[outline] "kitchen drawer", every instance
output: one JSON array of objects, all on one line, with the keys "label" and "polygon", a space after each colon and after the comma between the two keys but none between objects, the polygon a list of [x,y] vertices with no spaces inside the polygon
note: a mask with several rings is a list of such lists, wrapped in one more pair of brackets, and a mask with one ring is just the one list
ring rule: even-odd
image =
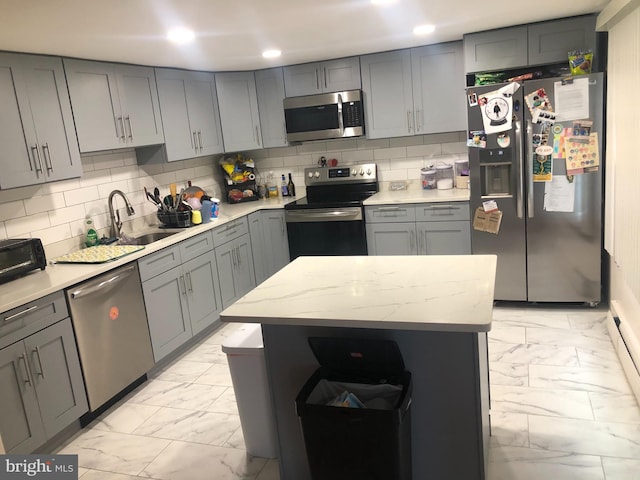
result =
[{"label": "kitchen drawer", "polygon": [[400,206],[392,205],[387,206],[369,206],[365,207],[365,219],[366,223],[378,223],[401,222],[410,222],[415,221],[415,210],[414,205],[404,205]]},{"label": "kitchen drawer", "polygon": [[0,349],[38,331],[52,324],[69,316],[63,291],[59,291],[3,313],[0,316]]},{"label": "kitchen drawer", "polygon": [[415,221],[456,221],[469,220],[470,218],[468,203],[462,202],[454,202],[452,203],[436,203],[416,205],[415,208]]},{"label": "kitchen drawer", "polygon": [[170,269],[182,265],[179,243],[142,258],[138,261],[140,277],[143,282],[164,272]]},{"label": "kitchen drawer", "polygon": [[220,246],[249,232],[248,224],[246,216],[230,222],[220,227],[213,230],[213,241],[215,246]]},{"label": "kitchen drawer", "polygon": [[211,231],[208,231],[183,241],[179,245],[182,263],[186,262],[202,254],[213,250],[213,237]]}]

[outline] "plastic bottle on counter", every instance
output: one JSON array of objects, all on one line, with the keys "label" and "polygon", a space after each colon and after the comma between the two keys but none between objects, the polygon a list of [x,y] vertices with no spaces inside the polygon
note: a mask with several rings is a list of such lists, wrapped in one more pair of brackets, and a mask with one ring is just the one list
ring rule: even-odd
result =
[{"label": "plastic bottle on counter", "polygon": [[85,246],[89,247],[98,245],[99,239],[91,217],[87,217],[85,221]]},{"label": "plastic bottle on counter", "polygon": [[281,177],[281,193],[282,197],[284,197],[289,196],[288,187],[284,174],[282,174]]},{"label": "plastic bottle on counter", "polygon": [[278,190],[274,177],[272,170],[271,172],[270,170],[267,176],[267,184],[268,196],[269,198],[278,197]]}]

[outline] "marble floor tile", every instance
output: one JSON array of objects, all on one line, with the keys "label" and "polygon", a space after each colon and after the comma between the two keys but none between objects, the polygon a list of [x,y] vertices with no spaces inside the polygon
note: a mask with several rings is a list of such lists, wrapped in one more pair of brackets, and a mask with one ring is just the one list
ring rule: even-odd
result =
[{"label": "marble floor tile", "polygon": [[529,415],[529,435],[531,447],[549,450],[591,455],[610,456],[635,459],[640,458],[640,425],[632,425],[617,423]]},{"label": "marble floor tile", "polygon": [[179,360],[157,372],[155,372],[152,378],[161,380],[185,383],[191,383],[196,378],[203,373],[210,367],[210,363],[196,362],[185,360]]},{"label": "marble floor tile", "polygon": [[137,475],[170,444],[170,440],[150,438],[142,436],[90,429],[85,431],[70,443],[56,453],[63,454],[77,454],[79,466],[86,468],[130,475]]},{"label": "marble floor tile", "polygon": [[579,365],[576,349],[573,347],[565,347],[553,345],[527,345],[490,342],[488,346],[490,362],[522,363],[543,365],[574,366],[574,367]]},{"label": "marble floor tile", "polygon": [[506,446],[498,446],[490,450],[487,480],[601,480],[605,479],[600,457],[588,455],[582,455],[529,448]]},{"label": "marble floor tile", "polygon": [[493,311],[493,319],[498,323],[505,326],[528,327],[532,327],[571,328],[568,317],[568,311],[561,309],[545,309],[533,307],[514,308],[504,307],[495,307]]},{"label": "marble floor tile", "polygon": [[570,330],[551,328],[526,328],[526,343],[531,344],[559,345],[579,347],[584,349],[599,350],[603,350],[609,352],[614,352],[614,347],[610,340],[607,332],[596,332],[592,330]]},{"label": "marble floor tile", "polygon": [[244,440],[242,429],[238,428],[227,441],[224,446],[244,450],[246,447]]},{"label": "marble floor tile", "polygon": [[200,343],[192,349],[185,353],[181,358],[183,360],[193,362],[199,362],[213,364],[227,364],[227,356],[222,350],[221,344],[207,343]]},{"label": "marble floor tile", "polygon": [[91,470],[82,467],[78,467],[78,477],[80,478],[85,474]]},{"label": "marble floor tile", "polygon": [[229,480],[254,479],[267,463],[266,459],[248,456],[243,450],[223,447],[190,443],[177,441],[173,441],[154,461],[149,463],[139,475],[161,480]]},{"label": "marble floor tile", "polygon": [[131,433],[149,418],[156,414],[161,407],[133,403],[127,402],[114,409],[110,409],[109,411],[102,415],[92,423],[91,427],[96,429],[121,433]]},{"label": "marble floor tile", "polygon": [[153,417],[148,419],[133,432],[136,434],[156,438],[161,438],[213,445],[223,445],[240,426],[239,416],[213,412],[199,411],[162,407]]},{"label": "marble floor tile", "polygon": [[544,389],[528,387],[493,385],[491,389],[491,413],[498,411],[514,413],[544,415],[549,416],[593,420],[593,414],[588,393],[583,391],[558,390],[548,388]]},{"label": "marble floor tile", "polygon": [[141,477],[115,473],[106,471],[94,470],[87,470],[85,474],[81,478],[85,480],[140,480]]},{"label": "marble floor tile", "polygon": [[529,369],[528,364],[515,364],[503,362],[491,362],[489,366],[490,368],[490,385],[503,385],[524,386],[528,386],[528,371]]},{"label": "marble floor tile", "polygon": [[581,367],[595,368],[600,369],[608,369],[621,372],[622,368],[619,358],[614,350],[599,350],[577,347],[578,360]]},{"label": "marble floor tile", "polygon": [[216,385],[226,387],[233,387],[229,366],[226,364],[212,364],[209,368],[194,380],[194,383],[208,385]]},{"label": "marble floor tile", "polygon": [[238,415],[238,409],[236,400],[235,393],[232,387],[230,387],[207,408],[207,411],[213,412],[233,414]]},{"label": "marble floor tile", "polygon": [[594,311],[588,311],[572,312],[568,313],[568,317],[571,328],[575,330],[588,330],[593,331],[606,332],[606,327],[607,309],[599,309]]},{"label": "marble floor tile", "polygon": [[640,424],[640,409],[634,395],[628,394],[606,393],[588,392],[590,397],[595,419],[600,421],[617,422],[632,424]]},{"label": "marble floor tile", "polygon": [[625,376],[622,370],[618,372],[606,369],[599,369],[570,366],[565,367],[559,366],[537,365],[530,365],[529,370],[529,382],[531,387],[566,389],[590,391],[594,392],[631,394],[631,389]]},{"label": "marble floor tile", "polygon": [[492,445],[496,443],[503,446],[512,446],[529,447],[528,428],[528,418],[526,414],[512,413],[492,410],[490,414],[491,422],[491,439]]},{"label": "marble floor tile", "polygon": [[502,326],[494,324],[488,334],[488,340],[491,342],[499,342],[515,344],[526,344],[525,327]]},{"label": "marble floor tile", "polygon": [[607,480],[638,480],[640,477],[640,459],[627,459],[607,457],[603,457],[602,460],[604,470]]},{"label": "marble floor tile", "polygon": [[277,460],[269,460],[265,466],[255,479],[257,480],[280,480],[279,465]]},{"label": "marble floor tile", "polygon": [[204,410],[227,389],[221,386],[187,383],[171,382],[160,380],[151,380],[146,383],[143,388],[138,391],[130,398],[129,402],[157,406],[172,407],[185,409]]}]

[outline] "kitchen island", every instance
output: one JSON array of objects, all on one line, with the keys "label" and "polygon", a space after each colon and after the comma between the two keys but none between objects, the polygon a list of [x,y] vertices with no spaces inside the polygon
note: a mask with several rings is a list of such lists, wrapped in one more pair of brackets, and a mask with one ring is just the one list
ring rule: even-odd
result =
[{"label": "kitchen island", "polygon": [[489,426],[489,388],[486,332],[491,328],[496,256],[450,256],[300,257],[284,268],[221,313],[222,322],[262,323],[268,379],[274,408],[282,480],[311,480],[300,422],[296,413],[295,399],[304,384],[319,366],[308,344],[308,337],[333,337],[392,340],[396,342],[413,381],[411,413],[413,479],[464,480],[484,479],[487,465]]}]

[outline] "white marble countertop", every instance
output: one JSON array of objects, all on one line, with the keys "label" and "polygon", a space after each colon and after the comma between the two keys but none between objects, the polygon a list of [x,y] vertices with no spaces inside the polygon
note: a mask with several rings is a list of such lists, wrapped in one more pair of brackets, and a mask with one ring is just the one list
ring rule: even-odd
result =
[{"label": "white marble countertop", "polygon": [[399,191],[383,190],[380,191],[363,202],[365,206],[392,204],[400,204],[423,203],[440,202],[469,201],[471,192],[467,189],[458,189],[456,188],[444,190],[431,189],[427,190],[423,189],[418,185],[411,184],[408,189]]},{"label": "white marble countertop", "polygon": [[457,255],[435,256],[365,256],[299,257],[222,312],[221,320],[227,322],[257,323],[279,325],[314,326],[467,332],[490,331],[491,325],[496,265],[496,255]]},{"label": "white marble countertop", "polygon": [[[34,271],[21,278],[0,285],[0,312],[4,312],[68,287],[162,249],[256,211],[264,209],[282,209],[286,203],[296,200],[296,198],[278,199],[268,199],[236,204],[221,204],[219,217],[211,222],[183,229],[172,229],[176,234],[149,244],[143,249],[114,261],[98,264],[52,264],[49,257],[49,263],[44,271]],[[136,232],[129,232],[124,229],[124,233],[132,236],[136,236],[161,229],[151,227],[147,230]]]}]

